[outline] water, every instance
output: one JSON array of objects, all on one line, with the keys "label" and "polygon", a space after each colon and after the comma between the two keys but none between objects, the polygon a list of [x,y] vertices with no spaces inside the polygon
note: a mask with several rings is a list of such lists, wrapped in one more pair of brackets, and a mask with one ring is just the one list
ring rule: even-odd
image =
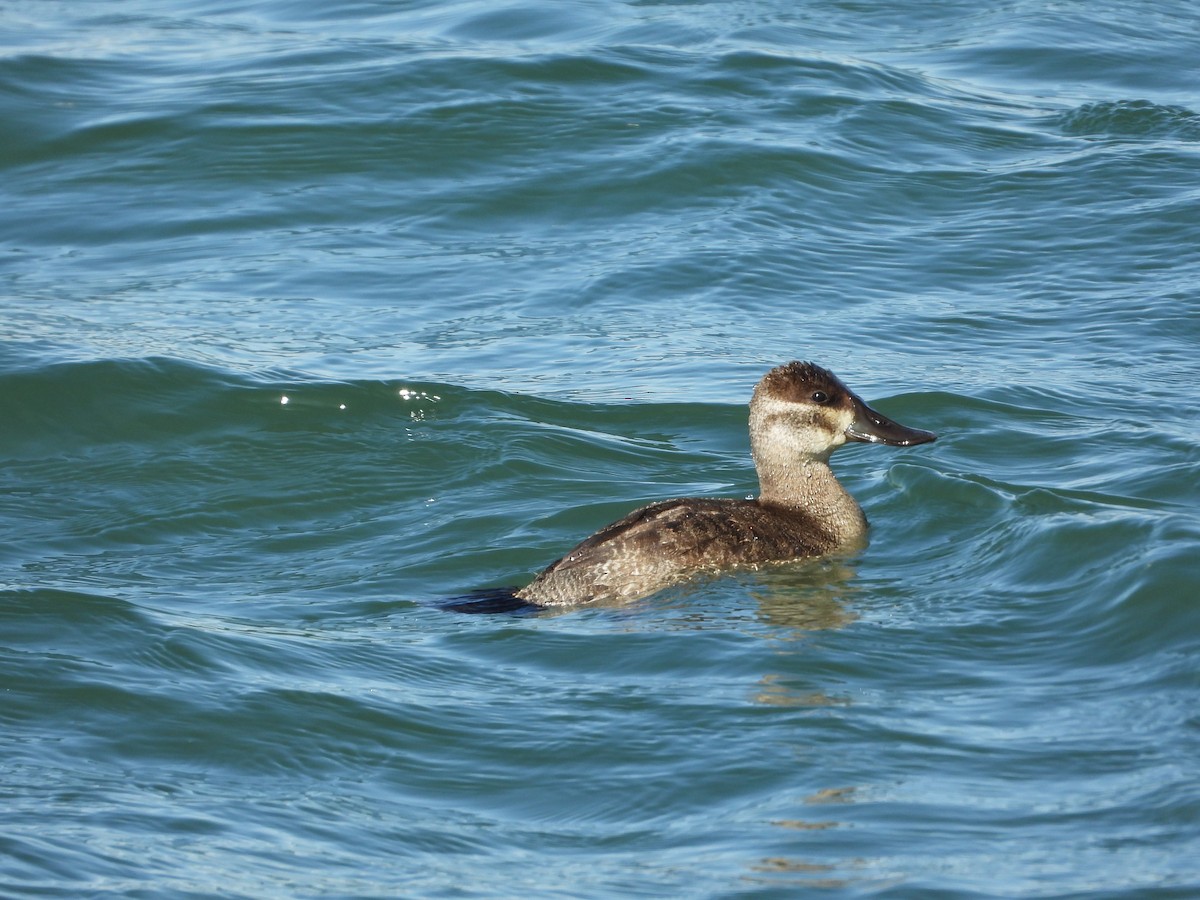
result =
[{"label": "water", "polygon": [[[0,893],[10,897],[731,896],[1184,898],[1200,895],[1198,400],[1200,329],[1200,21],[1189,3],[584,3],[134,3],[5,3],[0,14]],[[872,518],[872,545],[859,556],[679,588],[629,606],[521,616],[451,616],[436,603],[473,589],[519,584],[589,531],[654,498],[754,493],[744,421],[749,390],[767,368],[792,358],[816,359],[897,420],[941,434],[932,446],[841,450],[834,466]]]}]

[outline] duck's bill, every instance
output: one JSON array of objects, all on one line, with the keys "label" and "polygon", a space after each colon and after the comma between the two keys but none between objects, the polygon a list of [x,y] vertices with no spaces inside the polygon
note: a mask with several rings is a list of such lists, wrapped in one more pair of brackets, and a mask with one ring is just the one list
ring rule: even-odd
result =
[{"label": "duck's bill", "polygon": [[932,442],[937,436],[931,432],[902,425],[873,410],[857,397],[854,397],[856,415],[854,420],[846,430],[847,438],[854,441],[878,443],[895,446],[909,446]]}]

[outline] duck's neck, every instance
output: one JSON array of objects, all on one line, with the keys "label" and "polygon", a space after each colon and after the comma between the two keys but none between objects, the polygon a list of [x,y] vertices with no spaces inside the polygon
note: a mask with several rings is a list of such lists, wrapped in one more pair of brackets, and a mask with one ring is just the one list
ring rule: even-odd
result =
[{"label": "duck's neck", "polygon": [[863,540],[867,529],[867,520],[860,506],[838,481],[826,460],[817,458],[792,459],[788,461],[757,457],[756,461],[761,487],[759,503],[801,511],[815,518],[832,534],[839,544],[850,544]]}]

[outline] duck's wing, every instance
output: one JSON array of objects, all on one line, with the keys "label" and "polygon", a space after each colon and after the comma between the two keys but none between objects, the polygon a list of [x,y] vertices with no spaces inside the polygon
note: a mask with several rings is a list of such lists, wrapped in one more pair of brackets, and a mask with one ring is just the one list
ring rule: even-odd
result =
[{"label": "duck's wing", "polygon": [[752,501],[712,498],[687,498],[663,501],[645,506],[591,535],[550,566],[517,595],[537,603],[552,604],[584,603],[606,598],[627,600],[641,597],[701,572],[716,572],[737,567],[818,555],[831,549],[824,531],[812,518],[760,506]]}]

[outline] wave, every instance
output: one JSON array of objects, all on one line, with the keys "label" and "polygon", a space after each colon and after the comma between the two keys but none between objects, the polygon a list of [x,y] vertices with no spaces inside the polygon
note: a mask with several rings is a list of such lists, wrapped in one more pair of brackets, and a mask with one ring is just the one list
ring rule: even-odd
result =
[{"label": "wave", "polygon": [[1200,115],[1183,106],[1157,103],[1147,100],[1119,100],[1088,103],[1061,114],[1056,119],[1059,126],[1065,134],[1082,137],[1154,140],[1200,141]]}]

